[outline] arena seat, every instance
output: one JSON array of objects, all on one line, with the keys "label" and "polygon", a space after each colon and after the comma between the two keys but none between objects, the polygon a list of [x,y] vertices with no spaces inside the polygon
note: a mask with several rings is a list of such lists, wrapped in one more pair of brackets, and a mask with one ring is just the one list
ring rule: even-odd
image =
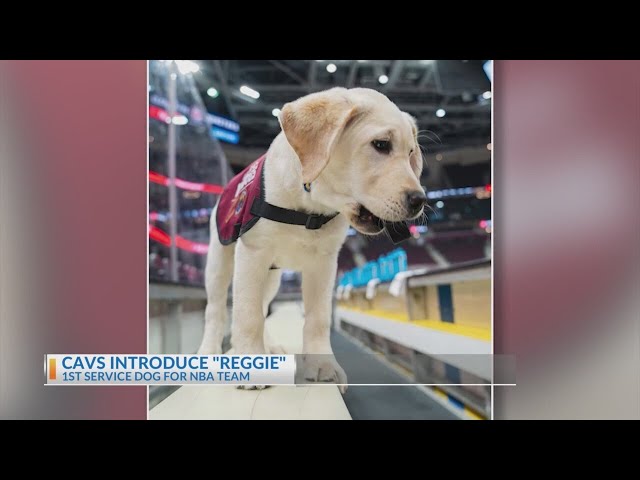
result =
[{"label": "arena seat", "polygon": [[338,260],[338,270],[343,271],[348,271],[354,268],[356,265],[353,258],[353,253],[347,245],[343,245],[343,246],[339,253]]},{"label": "arena seat", "polygon": [[401,248],[403,248],[407,254],[407,262],[408,266],[412,267],[417,266],[427,266],[436,265],[435,261],[429,254],[424,247],[413,243],[409,241],[401,245]]},{"label": "arena seat", "polygon": [[484,246],[486,242],[486,236],[470,234],[455,236],[451,235],[440,237],[440,236],[430,240],[431,244],[452,264],[461,263],[481,259],[485,257]]}]

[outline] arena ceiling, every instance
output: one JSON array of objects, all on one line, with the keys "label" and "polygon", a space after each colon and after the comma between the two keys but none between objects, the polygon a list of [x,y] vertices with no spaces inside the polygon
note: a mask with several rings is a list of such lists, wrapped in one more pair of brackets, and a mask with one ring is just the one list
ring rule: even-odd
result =
[{"label": "arena ceiling", "polygon": [[[402,109],[417,118],[420,129],[428,131],[421,138],[421,144],[429,154],[472,147],[486,147],[491,135],[491,102],[489,94],[491,84],[483,69],[484,61],[478,60],[198,60],[200,72],[195,79],[207,109],[237,120],[241,126],[239,146],[247,148],[267,148],[281,128],[273,114],[274,109],[281,109],[284,104],[306,94],[337,86],[374,88],[384,93]],[[259,98],[252,98],[240,92],[241,86],[247,86],[259,93]],[[212,92],[216,97],[208,96],[207,91]]]}]

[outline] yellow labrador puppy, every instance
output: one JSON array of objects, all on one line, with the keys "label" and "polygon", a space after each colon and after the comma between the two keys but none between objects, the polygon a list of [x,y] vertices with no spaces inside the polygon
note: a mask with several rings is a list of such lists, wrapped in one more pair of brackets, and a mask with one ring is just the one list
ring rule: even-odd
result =
[{"label": "yellow labrador puppy", "polygon": [[332,298],[337,269],[337,257],[350,225],[363,234],[374,235],[382,232],[385,221],[395,222],[416,218],[422,214],[426,198],[419,180],[422,169],[422,156],[418,145],[416,121],[379,92],[362,88],[333,88],[325,91],[311,94],[285,105],[279,117],[282,131],[274,140],[265,155],[232,180],[225,190],[211,217],[211,237],[205,275],[208,304],[206,308],[204,336],[199,351],[200,355],[220,353],[226,322],[227,290],[233,278],[233,297],[231,340],[234,353],[265,354],[264,323],[267,307],[279,289],[281,267],[302,272],[302,293],[304,305],[303,354],[331,354],[306,356],[304,375],[308,380],[347,383],[346,375],[333,357],[330,342]]}]

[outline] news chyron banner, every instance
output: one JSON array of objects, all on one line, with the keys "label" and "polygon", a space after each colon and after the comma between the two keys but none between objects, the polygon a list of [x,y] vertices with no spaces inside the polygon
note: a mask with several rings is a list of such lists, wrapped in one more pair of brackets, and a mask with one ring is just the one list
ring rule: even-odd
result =
[{"label": "news chyron banner", "polygon": [[296,367],[294,355],[150,355],[47,354],[44,360],[45,385],[183,385],[196,384],[219,385],[294,385]]}]

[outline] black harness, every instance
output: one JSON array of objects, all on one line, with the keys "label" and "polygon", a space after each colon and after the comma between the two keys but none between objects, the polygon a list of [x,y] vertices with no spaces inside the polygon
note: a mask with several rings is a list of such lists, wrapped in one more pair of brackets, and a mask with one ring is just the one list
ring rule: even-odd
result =
[{"label": "black harness", "polygon": [[252,204],[250,212],[257,217],[265,218],[276,222],[294,225],[301,225],[310,230],[317,230],[337,216],[340,212],[330,215],[312,214],[284,208],[270,204],[258,196]]},{"label": "black harness", "polygon": [[[301,225],[310,230],[317,230],[337,216],[339,212],[330,215],[312,214],[284,208],[270,204],[258,196],[253,202],[250,211],[254,216],[268,219],[276,222],[294,225]],[[411,237],[408,225],[404,222],[386,222],[379,219],[379,225],[386,233],[388,237],[394,244],[398,244],[406,240]],[[310,184],[304,184],[304,190],[310,193]]]}]

